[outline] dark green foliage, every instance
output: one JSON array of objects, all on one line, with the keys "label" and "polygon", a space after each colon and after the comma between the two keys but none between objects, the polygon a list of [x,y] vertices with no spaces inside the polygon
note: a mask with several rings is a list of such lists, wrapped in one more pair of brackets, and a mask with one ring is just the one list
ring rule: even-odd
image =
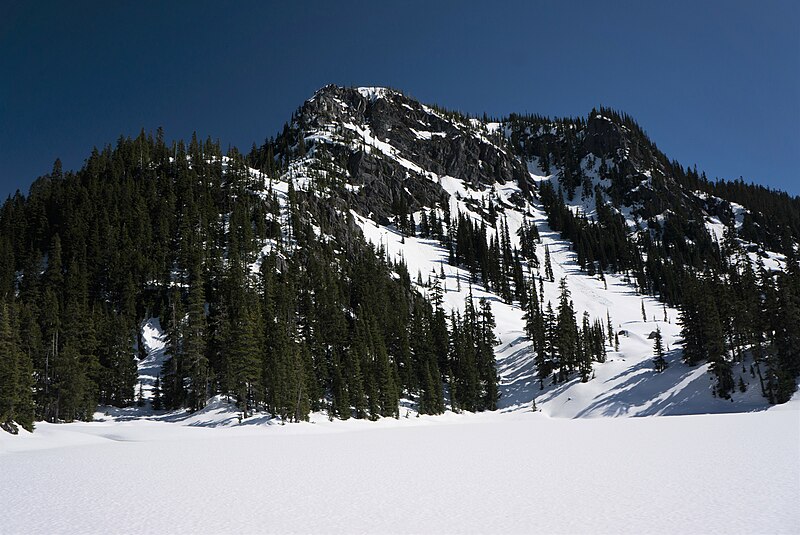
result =
[{"label": "dark green foliage", "polygon": [[558,355],[559,373],[559,380],[563,381],[574,371],[579,363],[578,341],[578,328],[571,296],[565,278],[560,281],[560,293],[558,309],[556,320],[554,346]]},{"label": "dark green foliage", "polygon": [[0,424],[11,426],[15,422],[31,432],[33,428],[34,408],[32,396],[33,372],[31,361],[27,354],[21,350],[17,334],[11,307],[4,301],[0,306],[0,394]]},{"label": "dark green foliage", "polygon": [[701,277],[688,277],[684,284],[684,302],[681,308],[682,335],[684,343],[684,360],[691,365],[706,361],[716,378],[715,393],[722,398],[729,398],[737,386],[733,373],[734,364],[742,361],[747,354],[754,359],[754,376],[758,376],[764,394],[772,403],[781,403],[788,400],[796,388],[796,380],[800,373],[800,339],[796,326],[800,324],[799,289],[796,261],[790,257],[787,262],[787,271],[775,274],[762,270],[760,278],[755,276],[748,262],[741,262],[731,268],[730,275],[726,278],[707,274]]},{"label": "dark green foliage", "polygon": [[689,281],[686,286],[685,300],[681,310],[682,336],[684,340],[684,361],[691,365],[696,364],[702,361],[707,361],[711,364],[710,368],[717,378],[716,392],[720,397],[727,398],[734,387],[733,379],[728,352],[726,351],[724,335],[715,297],[719,291],[711,277],[695,281]]},{"label": "dark green foliage", "polygon": [[134,400],[134,392],[138,379],[137,368],[133,350],[135,335],[135,329],[133,324],[120,315],[110,315],[106,319],[98,352],[101,377],[99,384],[100,392],[99,399],[100,403],[122,407],[130,405]]},{"label": "dark green foliage", "polygon": [[[284,206],[271,186],[286,168],[273,156],[282,142],[247,157],[261,172],[248,171],[243,155],[231,148],[223,159],[218,143],[196,139],[167,146],[160,131],[154,136],[143,134],[93,152],[79,173],[64,173],[59,166],[32,186],[30,195],[10,197],[0,212],[0,286],[13,309],[0,366],[2,419],[31,427],[34,416],[56,422],[91,418],[98,403],[125,406],[137,402],[136,358],[143,356],[137,328],[146,317],[159,316],[167,331],[167,359],[154,388],[153,409],[200,408],[216,393],[235,397],[245,417],[256,410],[267,410],[288,421],[305,420],[311,410],[327,409],[338,417],[397,417],[400,397],[416,400],[421,413],[437,414],[444,411],[444,383],[461,378],[454,370],[446,317],[441,305],[441,282],[433,305],[413,289],[405,265],[388,262],[382,253],[350,235],[318,197],[291,184]],[[471,353],[477,379],[472,408],[495,408],[497,397],[488,310],[470,319]],[[507,226],[502,226],[495,254],[504,264],[491,281],[511,300],[522,276],[517,252],[511,249]],[[436,210],[425,214],[418,227],[405,205],[396,206],[403,232],[444,239],[443,221]],[[341,182],[332,166],[326,176],[318,175],[314,188]],[[318,239],[314,225],[332,239]],[[260,257],[265,244],[272,253]]]},{"label": "dark green foliage", "polygon": [[497,224],[489,238],[485,219],[479,224],[463,213],[459,213],[449,228],[446,236],[441,236],[440,240],[450,253],[450,264],[461,266],[469,270],[471,282],[482,281],[487,288],[496,293],[506,302],[518,301],[523,304],[527,298],[522,261],[524,256],[533,266],[535,255],[535,245],[532,241],[539,235],[534,226],[527,226],[521,230],[524,236],[522,243],[523,251],[511,246],[511,239],[506,218],[500,219],[495,212],[493,218]]},{"label": "dark green foliage", "polygon": [[449,358],[449,378],[451,401],[454,410],[482,411],[496,409],[499,397],[498,386],[498,379],[494,363],[494,347],[496,340],[494,333],[495,321],[488,301],[481,299],[479,303],[479,310],[475,309],[471,292],[465,301],[465,311],[463,316],[454,312],[451,317],[451,334]]},{"label": "dark green foliage", "polygon": [[545,246],[545,251],[544,270],[545,278],[551,282],[554,282],[555,280],[552,267],[550,252],[549,250],[549,246]]},{"label": "dark green foliage", "polygon": [[655,332],[653,349],[654,353],[653,363],[656,371],[661,373],[669,366],[664,357],[664,352],[663,337],[659,326]]},{"label": "dark green foliage", "polygon": [[161,410],[164,408],[161,391],[161,380],[160,376],[156,378],[154,383],[152,397],[152,408],[155,410]]}]

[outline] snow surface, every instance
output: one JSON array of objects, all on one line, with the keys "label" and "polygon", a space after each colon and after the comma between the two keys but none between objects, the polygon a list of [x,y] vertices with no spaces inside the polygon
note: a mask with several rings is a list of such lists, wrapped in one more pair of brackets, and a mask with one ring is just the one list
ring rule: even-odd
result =
[{"label": "snow surface", "polygon": [[151,400],[153,396],[153,390],[157,377],[160,375],[163,364],[166,359],[165,351],[166,345],[166,336],[163,332],[159,318],[150,318],[142,322],[141,327],[141,338],[146,356],[137,363],[138,370],[139,382],[142,388],[143,399],[147,400]]},{"label": "snow surface", "polygon": [[207,425],[178,425],[149,420],[113,421],[59,425],[39,423],[34,434],[0,435],[0,502],[3,506],[2,533],[411,533],[797,533],[800,522],[800,403],[796,402],[763,412],[650,418],[560,419],[533,412],[491,413],[362,421],[330,422],[318,416],[314,424],[211,427],[234,414],[232,409],[197,414]]}]

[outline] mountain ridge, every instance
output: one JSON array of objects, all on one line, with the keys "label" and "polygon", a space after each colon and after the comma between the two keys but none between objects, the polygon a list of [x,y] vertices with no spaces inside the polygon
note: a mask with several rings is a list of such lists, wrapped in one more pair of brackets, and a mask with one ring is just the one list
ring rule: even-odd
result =
[{"label": "mountain ridge", "polygon": [[[741,184],[715,184],[667,159],[630,117],[607,109],[593,110],[585,120],[513,115],[499,121],[478,119],[417,102],[392,89],[325,86],[303,104],[278,136],[245,155],[196,138],[167,145],[161,132],[118,141],[117,146],[94,151],[81,171],[65,174],[57,163],[52,173],[32,186],[30,196],[9,198],[0,215],[1,282],[9,319],[5,339],[13,351],[0,375],[11,393],[0,420],[22,422],[91,419],[95,404],[199,409],[217,393],[235,397],[244,416],[259,410],[291,422],[322,410],[337,418],[398,416],[398,401],[420,412],[544,409],[553,415],[664,414],[670,411],[749,410],[791,398],[800,369],[800,343],[790,326],[800,321],[797,246],[800,216],[790,198]],[[144,348],[142,325],[163,324],[166,347],[160,376],[148,371],[145,390],[135,365],[145,355],[121,350],[128,343]],[[651,337],[658,330],[667,359],[655,365]],[[736,201],[718,197],[727,188]],[[575,398],[570,410],[556,408]]]}]

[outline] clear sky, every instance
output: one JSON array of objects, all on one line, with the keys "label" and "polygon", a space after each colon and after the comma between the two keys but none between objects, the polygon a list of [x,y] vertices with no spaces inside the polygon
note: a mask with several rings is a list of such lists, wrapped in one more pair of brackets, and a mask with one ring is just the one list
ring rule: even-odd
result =
[{"label": "clear sky", "polygon": [[516,111],[555,115],[586,115],[594,105],[607,105],[631,114],[668,156],[706,171],[709,177],[739,177],[800,195],[800,1],[554,1],[486,2],[447,1],[335,2],[49,2],[3,0],[0,18],[0,197],[28,188],[33,179],[50,171],[57,156],[67,169],[78,169],[93,147],[115,142],[118,137],[163,127],[168,139],[189,137],[193,131],[245,149],[277,133],[295,109],[326,83],[393,86],[420,100],[471,113],[501,116]]}]

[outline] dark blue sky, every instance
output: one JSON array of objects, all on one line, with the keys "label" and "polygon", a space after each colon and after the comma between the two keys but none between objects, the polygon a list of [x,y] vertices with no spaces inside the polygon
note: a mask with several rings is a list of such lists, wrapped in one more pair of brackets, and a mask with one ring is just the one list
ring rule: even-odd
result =
[{"label": "dark blue sky", "polygon": [[798,168],[800,145],[800,1],[589,2],[286,2],[225,5],[195,2],[64,2],[49,4],[5,0],[0,19],[0,196],[26,189],[37,176],[49,172],[56,156],[70,169],[79,168],[93,147],[115,142],[119,135],[164,127],[167,138],[188,138],[194,131],[246,149],[278,131],[294,109],[325,83],[394,86],[421,100],[472,113],[499,116],[515,111],[557,115],[586,115],[595,104],[610,106],[630,113],[670,157],[705,170],[710,177],[739,177],[800,195]]}]

